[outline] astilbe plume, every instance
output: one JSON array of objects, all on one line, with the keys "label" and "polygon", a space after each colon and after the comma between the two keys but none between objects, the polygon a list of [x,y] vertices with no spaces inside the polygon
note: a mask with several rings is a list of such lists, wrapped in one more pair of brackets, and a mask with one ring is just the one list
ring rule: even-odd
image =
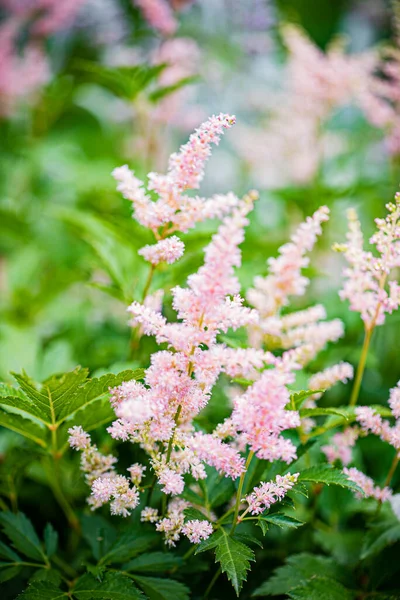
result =
[{"label": "astilbe plume", "polygon": [[0,116],[8,116],[13,113],[17,104],[23,100],[28,101],[35,97],[36,92],[49,80],[50,71],[47,59],[42,47],[38,41],[28,41],[24,48],[22,53],[17,50],[17,39],[20,24],[18,20],[13,18],[0,25],[0,53],[1,57],[0,66]]},{"label": "astilbe plume", "polygon": [[319,305],[281,316],[281,310],[288,306],[291,296],[303,296],[310,280],[301,271],[309,265],[307,253],[311,251],[322,230],[321,224],[329,219],[329,209],[323,206],[297,228],[290,241],[279,248],[279,257],[268,259],[269,273],[266,277],[257,276],[254,280],[254,287],[248,290],[247,297],[250,304],[258,311],[260,318],[258,324],[249,326],[249,337],[251,345],[260,347],[263,343],[273,348],[280,348],[288,351],[282,355],[284,361],[303,366],[309,362],[331,341],[337,341],[343,334],[343,323],[338,319],[323,321],[326,317],[326,312],[323,306]]},{"label": "astilbe plume", "polygon": [[376,219],[377,231],[370,239],[370,243],[376,246],[377,256],[363,248],[363,236],[356,212],[352,209],[348,211],[349,230],[347,236],[347,243],[342,245],[336,245],[336,249],[343,252],[349,266],[344,271],[345,283],[340,293],[340,297],[349,301],[351,310],[359,312],[364,323],[366,331],[372,331],[375,326],[384,324],[386,313],[391,313],[399,307],[400,301],[400,287],[397,281],[388,279],[393,269],[400,266],[400,194],[396,194],[394,203],[386,204],[388,214],[385,219]]},{"label": "astilbe plume", "polygon": [[223,114],[211,117],[191,135],[188,142],[182,146],[179,152],[171,155],[167,174],[149,173],[149,181],[148,188],[157,194],[158,199],[154,202],[146,192],[143,182],[136,178],[126,165],[115,169],[112,174],[118,183],[117,189],[133,204],[133,216],[139,223],[152,231],[157,241],[155,245],[145,247],[139,252],[155,266],[161,261],[174,262],[182,255],[183,244],[176,236],[168,237],[177,232],[186,232],[198,222],[211,218],[221,218],[238,205],[239,200],[234,194],[216,195],[209,199],[189,196],[184,193],[190,189],[198,189],[204,175],[204,166],[211,153],[211,144],[218,144],[222,133],[235,123],[235,117]]},{"label": "astilbe plume", "polygon": [[252,168],[257,184],[269,187],[276,187],[288,184],[307,184],[317,175],[319,166],[326,156],[337,153],[343,146],[340,136],[324,132],[323,126],[336,110],[350,104],[360,107],[364,113],[370,113],[378,102],[373,92],[375,81],[374,73],[379,62],[378,52],[374,50],[356,54],[345,53],[344,43],[335,42],[323,53],[300,27],[290,24],[280,28],[284,43],[288,50],[284,89],[277,91],[268,89],[262,105],[268,109],[266,124],[256,128],[240,127],[237,148],[242,157]]},{"label": "astilbe plume", "polygon": [[151,27],[158,31],[165,36],[173,35],[177,29],[178,25],[168,0],[133,0],[133,4],[138,6],[141,10],[144,17]]}]

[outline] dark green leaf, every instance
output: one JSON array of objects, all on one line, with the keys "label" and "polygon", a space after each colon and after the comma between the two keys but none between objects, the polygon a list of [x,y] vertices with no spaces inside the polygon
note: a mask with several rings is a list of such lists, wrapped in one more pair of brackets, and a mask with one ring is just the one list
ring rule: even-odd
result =
[{"label": "dark green leaf", "polygon": [[204,513],[197,509],[193,507],[189,507],[184,510],[185,520],[185,522],[191,520],[210,520],[204,514]]},{"label": "dark green leaf", "polygon": [[122,568],[125,571],[131,571],[137,573],[144,573],[148,572],[157,573],[168,571],[173,568],[180,566],[183,562],[182,558],[166,552],[154,552],[143,554],[135,558],[128,563],[124,564]]},{"label": "dark green leaf", "polygon": [[40,541],[36,533],[30,520],[21,512],[15,514],[8,512],[4,512],[0,514],[0,523],[5,534],[10,540],[15,548],[29,558],[42,562],[44,559],[44,554],[41,547]]},{"label": "dark green leaf", "polygon": [[58,542],[58,534],[50,523],[47,523],[44,532],[44,539],[46,554],[49,557],[53,556],[57,550]]},{"label": "dark green leaf", "polygon": [[127,561],[151,548],[159,540],[158,536],[155,532],[143,533],[138,533],[134,530],[128,531],[119,536],[118,538],[108,551],[100,560],[100,564],[119,563]]},{"label": "dark green leaf", "polygon": [[106,553],[115,541],[117,534],[113,526],[105,519],[98,515],[85,515],[81,517],[82,531],[82,535],[91,548],[94,557],[97,561]]},{"label": "dark green leaf", "polygon": [[189,600],[189,589],[183,584],[174,580],[170,579],[157,578],[153,577],[134,576],[135,582],[139,585],[150,600]]},{"label": "dark green leaf", "polygon": [[337,485],[355,492],[361,492],[360,488],[353,482],[349,480],[345,474],[341,470],[327,466],[315,466],[317,467],[312,467],[301,472],[297,481],[303,481],[326,484],[327,485]]},{"label": "dark green leaf", "polygon": [[333,560],[329,558],[321,556],[317,556],[305,553],[293,555],[288,558],[285,565],[278,567],[272,576],[258,588],[254,591],[253,596],[283,595],[287,594],[292,590],[306,584],[310,579],[323,573],[325,576],[337,579],[341,577],[342,568],[335,564]]},{"label": "dark green leaf", "polygon": [[347,589],[340,583],[330,578],[318,576],[310,580],[303,586],[295,588],[289,592],[289,597],[293,600],[352,600],[356,597],[351,591]]},{"label": "dark green leaf", "polygon": [[24,592],[17,597],[17,600],[21,599],[26,600],[59,600],[63,598],[68,598],[68,593],[61,590],[58,587],[51,583],[42,581],[33,581]]},{"label": "dark green leaf", "polygon": [[371,526],[365,537],[361,553],[361,559],[365,559],[370,556],[378,554],[385,548],[392,545],[400,540],[400,522],[391,520],[381,523],[383,522]]},{"label": "dark green leaf", "polygon": [[107,572],[101,582],[89,573],[79,578],[73,590],[73,595],[79,600],[144,600],[143,594],[134,584],[131,579],[121,572]]},{"label": "dark green leaf", "polygon": [[258,519],[257,524],[262,527],[262,523],[266,523],[270,524],[275,525],[281,528],[297,528],[305,524],[303,522],[298,520],[283,513],[276,513],[269,515],[261,515]]},{"label": "dark green leaf", "polygon": [[243,584],[247,577],[247,572],[250,568],[250,562],[255,560],[254,552],[247,546],[230,535],[222,528],[221,528],[199,545],[196,554],[211,549],[215,549],[216,562],[220,563],[222,572],[227,574],[228,579],[230,580],[238,597]]}]

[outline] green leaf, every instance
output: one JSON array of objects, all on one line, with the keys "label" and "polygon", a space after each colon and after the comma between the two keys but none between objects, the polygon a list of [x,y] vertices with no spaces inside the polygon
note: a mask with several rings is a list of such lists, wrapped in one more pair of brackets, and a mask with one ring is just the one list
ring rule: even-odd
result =
[{"label": "green leaf", "polygon": [[107,552],[115,541],[117,533],[114,527],[105,519],[99,515],[83,515],[81,519],[82,529],[82,535],[92,550],[93,556],[97,561]]},{"label": "green leaf", "polygon": [[287,515],[283,513],[276,513],[269,515],[261,515],[258,519],[257,524],[263,529],[264,536],[268,528],[268,525],[265,529],[265,524],[269,524],[275,525],[281,528],[297,528],[305,524],[305,523],[301,521]]},{"label": "green leaf", "polygon": [[99,564],[103,565],[111,563],[121,563],[127,561],[151,548],[159,539],[158,535],[154,532],[142,533],[138,534],[136,530],[131,530],[124,533],[118,537],[118,538],[105,555],[100,559]]},{"label": "green leaf", "polygon": [[16,553],[10,548],[5,544],[2,542],[0,542],[0,558],[5,559],[6,559],[11,563],[19,562],[22,560],[21,559],[17,553]]},{"label": "green leaf", "polygon": [[47,430],[36,423],[18,414],[0,411],[0,425],[17,433],[31,440],[43,448],[47,446],[45,439],[47,434]]},{"label": "green leaf", "polygon": [[210,520],[204,513],[197,509],[193,507],[189,507],[185,509],[184,510],[185,522],[191,520]]},{"label": "green leaf", "polygon": [[391,520],[371,526],[365,537],[361,553],[361,559],[363,560],[379,553],[385,548],[392,545],[400,540],[400,522]]},{"label": "green leaf", "polygon": [[334,415],[343,417],[343,418],[347,419],[347,415],[342,411],[338,409],[332,408],[326,408],[319,407],[315,408],[311,408],[301,409],[299,412],[301,418],[307,417],[328,416]]},{"label": "green leaf", "polygon": [[57,550],[58,542],[58,533],[54,529],[51,523],[47,523],[44,532],[44,539],[46,554],[49,557],[53,556]]},{"label": "green leaf", "polygon": [[289,592],[289,597],[293,600],[352,600],[356,597],[351,591],[347,589],[340,583],[332,579],[322,576],[318,576],[307,582],[304,586],[298,587]]},{"label": "green leaf", "polygon": [[17,600],[21,599],[26,600],[57,600],[69,597],[68,593],[61,590],[58,587],[51,583],[43,581],[34,581],[29,585],[27,589],[20,594],[17,598]]},{"label": "green leaf", "polygon": [[144,600],[143,594],[134,584],[131,579],[121,572],[108,572],[101,581],[100,581],[88,573],[79,578],[73,590],[73,595],[79,600],[94,600],[98,599],[105,600]]},{"label": "green leaf", "polygon": [[18,566],[14,566],[8,567],[7,566],[0,563],[0,583],[3,583],[13,578],[18,576],[20,574],[22,567]]},{"label": "green leaf", "polygon": [[55,376],[46,381],[40,388],[24,373],[20,375],[14,374],[15,378],[24,392],[34,403],[37,409],[40,410],[41,419],[50,424],[55,424],[58,420],[59,416],[70,402],[73,395],[76,390],[87,378],[88,370],[78,367],[73,371],[60,376]]},{"label": "green leaf", "polygon": [[[84,384],[78,387],[70,398],[68,403],[64,405],[58,414],[58,420],[63,420],[77,412],[90,407],[93,411],[93,403],[105,396],[109,391],[109,389],[117,386],[126,381],[143,379],[144,375],[144,369],[137,369],[135,370],[126,370],[116,375],[111,373],[100,377],[87,380]],[[78,422],[83,426],[80,418],[86,415],[80,411]],[[88,423],[88,419],[86,416],[86,423]]]},{"label": "green leaf", "polygon": [[166,65],[163,64],[154,66],[142,65],[138,65],[131,67],[107,67],[91,61],[83,60],[76,60],[74,64],[75,70],[79,73],[85,74],[85,79],[89,79],[105,88],[120,98],[131,101],[153,81],[157,79],[159,75],[164,69]]},{"label": "green leaf", "polygon": [[334,579],[341,579],[343,568],[336,565],[332,559],[326,557],[313,555],[305,553],[289,556],[285,565],[278,567],[270,578],[254,591],[253,596],[283,595],[287,594],[292,590],[304,585],[311,579],[322,573],[327,577]]},{"label": "green leaf", "polygon": [[122,566],[124,571],[132,571],[136,573],[144,573],[148,572],[157,573],[168,571],[183,564],[182,558],[166,552],[153,552],[140,555]]},{"label": "green leaf", "polygon": [[295,392],[290,395],[291,404],[295,406],[296,409],[299,409],[300,407],[306,399],[313,395],[317,393],[322,393],[326,390],[302,390],[304,391]]},{"label": "green leaf", "polygon": [[361,492],[360,488],[354,482],[350,481],[344,473],[339,469],[333,468],[329,466],[315,466],[317,467],[312,467],[301,472],[297,481],[304,481],[318,483],[322,483],[326,485],[337,485],[341,487],[346,488],[354,492]]},{"label": "green leaf", "polygon": [[199,77],[195,76],[189,76],[184,78],[183,78],[178,81],[172,85],[159,88],[153,92],[149,95],[149,99],[154,102],[156,102],[173,93],[177,91],[181,88],[190,84],[199,82]]},{"label": "green leaf", "polygon": [[190,590],[183,584],[175,580],[151,577],[136,576],[133,576],[134,580],[141,588],[149,599],[150,600],[189,600],[189,596]]},{"label": "green leaf", "polygon": [[21,512],[15,514],[8,512],[0,513],[0,523],[6,536],[9,538],[15,548],[26,556],[37,561],[43,562],[45,556],[42,550],[40,541],[36,533],[30,520]]},{"label": "green leaf", "polygon": [[199,545],[196,554],[210,549],[215,549],[216,562],[220,563],[222,572],[227,574],[228,579],[230,580],[238,597],[243,584],[247,577],[247,572],[250,568],[250,562],[255,560],[254,552],[249,547],[228,534],[223,528],[221,528]]}]

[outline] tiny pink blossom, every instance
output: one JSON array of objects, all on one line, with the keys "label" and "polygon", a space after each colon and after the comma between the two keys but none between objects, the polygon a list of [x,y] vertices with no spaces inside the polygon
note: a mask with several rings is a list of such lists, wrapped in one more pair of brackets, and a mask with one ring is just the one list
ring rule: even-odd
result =
[{"label": "tiny pink blossom", "polygon": [[206,539],[212,534],[213,530],[212,524],[205,520],[195,520],[191,520],[185,523],[184,527],[182,529],[182,533],[187,536],[190,542],[198,544],[201,541]]},{"label": "tiny pink blossom", "polygon": [[160,241],[153,245],[147,245],[140,249],[139,252],[145,259],[153,265],[157,265],[161,262],[165,262],[171,264],[177,261],[184,254],[184,243],[176,236],[170,236],[172,237]]}]

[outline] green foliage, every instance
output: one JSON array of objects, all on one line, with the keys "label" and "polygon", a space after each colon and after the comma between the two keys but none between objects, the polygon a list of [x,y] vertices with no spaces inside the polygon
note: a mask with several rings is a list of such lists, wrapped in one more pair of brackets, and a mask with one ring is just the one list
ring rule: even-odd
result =
[{"label": "green foliage", "polygon": [[118,375],[108,374],[98,378],[88,379],[88,370],[78,367],[73,371],[60,376],[55,376],[47,380],[40,385],[31,380],[25,373],[13,375],[20,387],[15,389],[4,385],[1,390],[0,405],[19,412],[8,412],[0,411],[0,424],[30,439],[45,449],[49,445],[50,432],[53,432],[53,445],[55,432],[60,429],[62,443],[66,440],[68,428],[76,424],[84,425],[86,429],[90,430],[111,421],[114,413],[105,401],[109,388],[116,386],[125,381],[142,378],[144,373],[141,369],[124,371]]},{"label": "green foliage", "polygon": [[[15,549],[34,561],[46,562],[46,555],[43,550],[42,545],[36,533],[31,521],[21,512],[15,514],[8,512],[4,512],[0,514],[0,524],[5,534],[9,539]],[[52,551],[54,545],[54,540],[49,546]],[[54,537],[55,532],[51,533]]]},{"label": "green foliage", "polygon": [[335,485],[357,492],[361,492],[360,488],[353,482],[349,480],[345,474],[341,470],[328,466],[316,466],[303,470],[300,474],[298,480],[299,481],[318,483],[328,485]]},{"label": "green foliage", "polygon": [[257,524],[261,527],[264,535],[266,535],[270,524],[275,525],[280,528],[291,528],[296,529],[305,523],[283,513],[277,513],[264,515],[260,515],[257,520]]},{"label": "green foliage", "polygon": [[255,560],[254,552],[246,545],[239,541],[233,536],[229,535],[224,528],[219,528],[211,537],[200,544],[196,553],[203,552],[206,550],[215,549],[215,554],[216,562],[219,562],[222,572],[226,574],[233,586],[238,597],[243,584],[247,577],[247,572],[250,568],[250,562]]},{"label": "green foliage", "polygon": [[[287,559],[286,564],[276,569],[272,577],[255,590],[252,596],[276,596],[293,593],[302,593],[298,591],[304,588],[311,582],[322,575],[330,581],[342,580],[343,574],[343,569],[332,560],[326,557],[308,554],[309,553],[293,554]],[[323,595],[320,599],[323,600]]]},{"label": "green foliage", "polygon": [[162,579],[162,578],[138,576],[133,576],[135,582],[139,585],[150,600],[189,600],[189,590],[187,586],[177,581],[170,579]]},{"label": "green foliage", "polygon": [[94,577],[89,573],[81,577],[74,586],[73,595],[78,600],[93,600],[97,599],[106,600],[145,600],[143,594],[125,574],[121,572],[110,572],[100,579]]}]

